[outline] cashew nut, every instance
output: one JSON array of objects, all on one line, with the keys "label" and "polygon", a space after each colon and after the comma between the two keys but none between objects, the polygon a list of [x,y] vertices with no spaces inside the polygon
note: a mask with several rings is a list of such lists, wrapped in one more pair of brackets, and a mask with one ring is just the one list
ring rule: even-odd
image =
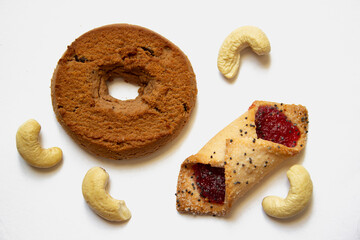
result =
[{"label": "cashew nut", "polygon": [[303,210],[309,202],[311,198],[313,189],[313,185],[309,174],[305,168],[299,165],[294,165],[288,170],[287,174],[290,184],[290,189],[286,198],[285,199],[275,196],[269,196],[264,198],[262,204],[264,211],[269,215],[273,217],[280,218],[288,218],[293,216],[297,214]]},{"label": "cashew nut", "polygon": [[20,126],[17,132],[16,137],[16,143],[18,151],[25,161],[29,164],[35,167],[42,168],[49,168],[54,166],[62,160],[62,151],[59,147],[54,147],[46,149],[43,149],[40,145],[38,137],[41,127],[39,123],[35,119],[30,119]]},{"label": "cashew nut", "polygon": [[87,203],[93,211],[103,218],[110,221],[124,221],[130,219],[131,214],[125,203],[125,201],[121,200],[117,200],[113,198],[107,193],[106,188],[109,179],[109,175],[103,168],[99,167],[92,167],[86,174],[83,180],[82,187],[82,192],[85,199]]},{"label": "cashew nut", "polygon": [[239,69],[240,63],[240,51],[249,46],[250,46],[255,53],[259,55],[264,55],[269,53],[271,49],[269,40],[262,30],[256,27],[252,26],[243,26],[233,31],[224,41],[220,49],[217,62],[218,64],[218,68],[225,77],[229,79],[233,78],[237,73]]}]

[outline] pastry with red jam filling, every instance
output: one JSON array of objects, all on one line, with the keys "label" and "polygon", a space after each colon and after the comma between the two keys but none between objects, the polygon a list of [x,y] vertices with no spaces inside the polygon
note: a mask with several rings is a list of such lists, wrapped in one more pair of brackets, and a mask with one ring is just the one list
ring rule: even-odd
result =
[{"label": "pastry with red jam filling", "polygon": [[191,213],[201,215],[207,215],[222,216],[227,214],[235,201],[245,195],[252,187],[258,183],[267,175],[272,172],[284,161],[297,154],[305,147],[308,129],[308,112],[304,106],[262,101],[255,101],[246,112],[219,132],[196,154],[189,157],[182,163],[178,179],[176,198],[177,210],[182,213]]}]

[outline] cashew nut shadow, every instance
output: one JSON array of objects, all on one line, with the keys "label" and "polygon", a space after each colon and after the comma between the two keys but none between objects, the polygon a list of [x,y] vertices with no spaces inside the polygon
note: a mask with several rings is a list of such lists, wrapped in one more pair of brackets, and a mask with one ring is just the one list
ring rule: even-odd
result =
[{"label": "cashew nut shadow", "polygon": [[269,196],[264,198],[262,204],[264,211],[270,216],[277,218],[290,218],[298,214],[307,206],[311,199],[313,190],[313,185],[309,174],[303,166],[299,165],[294,165],[288,170],[287,174],[290,184],[290,189],[286,198],[282,198],[275,196]]},{"label": "cashew nut shadow", "polygon": [[85,200],[92,210],[101,217],[109,221],[115,222],[119,222],[128,220],[131,218],[131,214],[124,201],[115,199],[110,196],[106,190],[106,187],[108,183],[109,177],[108,173],[103,168],[99,167],[92,167],[86,174],[83,180],[82,187],[82,192]]},{"label": "cashew nut shadow", "polygon": [[41,168],[50,168],[58,164],[62,159],[63,154],[61,149],[57,147],[54,147],[46,149],[42,148],[39,142],[39,135],[41,127],[39,123],[35,119],[30,119],[20,126],[17,132],[16,137],[16,144],[18,151],[24,160],[30,165],[34,167]]},{"label": "cashew nut shadow", "polygon": [[[266,69],[268,69],[271,63],[271,54],[259,56],[258,55],[254,55],[253,52],[250,48],[245,48],[245,49],[241,51],[241,57],[239,65],[239,69],[241,69],[243,63],[249,60],[254,62],[254,58],[256,58],[256,62],[253,63],[255,64],[261,68]],[[226,78],[220,71],[219,73],[220,77],[227,81],[229,83],[235,83],[235,80],[240,77],[241,73],[241,71],[237,71],[237,73],[231,78]]]},{"label": "cashew nut shadow", "polygon": [[240,52],[245,48],[249,47],[258,55],[266,55],[270,53],[271,49],[270,43],[267,37],[263,31],[256,27],[252,26],[245,26],[237,29],[232,32],[224,41],[219,51],[218,58],[217,62],[219,71],[222,73],[224,77],[228,79],[232,79],[236,77],[238,73],[240,65]]}]

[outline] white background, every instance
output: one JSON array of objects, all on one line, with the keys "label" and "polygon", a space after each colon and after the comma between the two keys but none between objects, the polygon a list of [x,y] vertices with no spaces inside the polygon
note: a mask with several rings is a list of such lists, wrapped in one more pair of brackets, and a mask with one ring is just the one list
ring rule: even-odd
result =
[{"label": "white background", "polygon": [[[1,111],[0,158],[0,240],[37,239],[140,239],[148,238],[195,239],[360,239],[360,110],[360,0],[328,1],[224,1],[130,1],[22,1],[0,0],[0,78],[1,84],[0,107]],[[102,159],[87,153],[74,143],[57,122],[51,106],[50,81],[58,60],[71,42],[80,35],[93,28],[112,23],[131,23],[149,28],[163,35],[182,49],[191,62],[197,77],[198,95],[197,104],[190,121],[179,137],[156,153],[140,159],[117,161]],[[306,149],[302,154],[286,163],[233,207],[230,215],[224,218],[182,215],[175,210],[175,191],[180,164],[186,157],[197,152],[215,133],[246,111],[254,99],[305,105],[309,111],[310,127]],[[240,72],[235,81],[227,81],[220,75],[216,64],[218,51],[222,42],[231,31],[243,25],[255,25],[262,29],[270,40],[272,49],[269,57],[259,57],[249,50],[242,52]],[[269,217],[262,211],[261,202],[266,195],[286,196],[289,186],[285,171],[294,163],[302,164],[310,172],[314,186],[313,198],[308,208],[297,217],[289,220],[277,220]],[[123,223],[109,223],[92,212],[83,199],[80,185],[85,174],[92,166],[103,166],[110,175],[109,193],[115,198],[124,199],[132,213],[130,221]],[[63,163],[51,170],[38,170],[26,164],[16,151],[15,136],[18,127],[29,118],[34,118],[42,125],[41,142],[44,147],[60,146],[64,153]]]}]

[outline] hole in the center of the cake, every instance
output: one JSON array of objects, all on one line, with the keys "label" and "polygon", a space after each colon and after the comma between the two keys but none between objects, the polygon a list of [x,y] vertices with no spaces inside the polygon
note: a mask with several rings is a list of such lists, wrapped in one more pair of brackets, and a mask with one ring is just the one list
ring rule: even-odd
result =
[{"label": "hole in the center of the cake", "polygon": [[108,89],[110,95],[115,98],[121,100],[127,100],[134,99],[139,95],[138,91],[140,87],[140,86],[134,83],[125,80],[124,78],[120,77],[116,77],[107,81],[107,85]]},{"label": "hole in the center of the cake", "polygon": [[193,165],[193,168],[197,186],[200,191],[200,195],[208,200],[209,202],[214,203],[223,204],[225,199],[225,169],[220,167],[213,167],[209,164],[202,164],[198,163],[198,164]]}]

